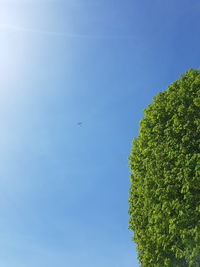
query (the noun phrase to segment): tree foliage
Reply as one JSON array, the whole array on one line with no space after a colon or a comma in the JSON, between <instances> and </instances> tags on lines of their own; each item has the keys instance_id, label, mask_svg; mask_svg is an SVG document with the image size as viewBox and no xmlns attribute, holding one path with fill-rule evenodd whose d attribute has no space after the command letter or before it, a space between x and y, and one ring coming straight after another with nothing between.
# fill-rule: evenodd
<instances>
[{"instance_id":1,"label":"tree foliage","mask_svg":"<svg viewBox=\"0 0 200 267\"><path fill-rule=\"evenodd\" d=\"M178 80L171 84L166 91L160 93L153 99L153 103L146 108L144 112L144 117L140 123L140 129L138 137L133 140L133 145L129 159L131 171L131 181L129 201L130 229L134 231L134 241L136 242L138 251L138 257L142 267L195 267L200 266L200 70L190 70Z\"/></svg>"}]
</instances>

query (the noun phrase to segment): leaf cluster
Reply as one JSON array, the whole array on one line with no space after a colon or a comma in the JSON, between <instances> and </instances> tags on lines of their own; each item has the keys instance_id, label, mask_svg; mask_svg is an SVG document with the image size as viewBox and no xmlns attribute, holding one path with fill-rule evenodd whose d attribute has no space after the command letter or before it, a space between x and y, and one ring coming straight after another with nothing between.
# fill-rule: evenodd
<instances>
[{"instance_id":1,"label":"leaf cluster","mask_svg":"<svg viewBox=\"0 0 200 267\"><path fill-rule=\"evenodd\" d=\"M172 83L166 90L160 93L153 99L153 103L146 108L144 112L144 117L140 123L140 128L138 137L133 140L133 144L129 161L131 172L131 182L129 200L129 209L130 219L129 228L134 231L134 240L137 244L138 256L142 267L161 267L165 266L172 267L195 267L200 266L200 71L191 69L177 81Z\"/></svg>"}]
</instances>

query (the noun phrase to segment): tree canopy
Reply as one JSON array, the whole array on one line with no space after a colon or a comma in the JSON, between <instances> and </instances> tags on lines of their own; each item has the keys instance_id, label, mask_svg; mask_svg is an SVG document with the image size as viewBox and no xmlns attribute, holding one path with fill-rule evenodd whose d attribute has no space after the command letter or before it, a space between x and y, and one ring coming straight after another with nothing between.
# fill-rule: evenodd
<instances>
[{"instance_id":1,"label":"tree canopy","mask_svg":"<svg viewBox=\"0 0 200 267\"><path fill-rule=\"evenodd\" d=\"M130 217L129 228L134 231L134 240L137 245L138 257L142 267L161 267L165 266L172 267L195 267L200 266L200 70L191 70L174 82L164 91L160 93L153 99L153 103L148 106L144 111L144 117L140 123L140 128L138 137L134 139L130 156L129 161L131 172L131 182L129 200L129 211Z\"/></svg>"}]
</instances>

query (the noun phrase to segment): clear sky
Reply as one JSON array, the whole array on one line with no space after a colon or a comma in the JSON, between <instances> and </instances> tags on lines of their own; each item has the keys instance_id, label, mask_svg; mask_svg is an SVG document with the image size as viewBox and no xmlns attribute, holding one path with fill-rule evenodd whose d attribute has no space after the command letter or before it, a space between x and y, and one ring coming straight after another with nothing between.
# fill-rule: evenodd
<instances>
[{"instance_id":1,"label":"clear sky","mask_svg":"<svg viewBox=\"0 0 200 267\"><path fill-rule=\"evenodd\" d=\"M199 0L80 0L2 0L0 4L0 192L0 267L138 267L136 248L131 240L132 234L128 229L128 201L129 177L128 158L133 137L137 136L140 119L143 115L142 111L159 91L166 89L169 84L190 68L200 68L200 4Z\"/></svg>"}]
</instances>

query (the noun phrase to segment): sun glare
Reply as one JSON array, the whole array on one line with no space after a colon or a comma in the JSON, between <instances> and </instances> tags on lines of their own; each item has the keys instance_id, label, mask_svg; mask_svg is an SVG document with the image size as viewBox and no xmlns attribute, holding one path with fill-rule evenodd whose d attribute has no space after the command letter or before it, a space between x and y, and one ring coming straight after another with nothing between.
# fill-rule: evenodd
<instances>
[{"instance_id":1,"label":"sun glare","mask_svg":"<svg viewBox=\"0 0 200 267\"><path fill-rule=\"evenodd\" d=\"M6 4L1 4L0 25L0 59L1 57L0 66L0 74L1 72L0 80L0 84L1 102L2 100L2 96L6 97L6 95L9 96L11 90L15 90L15 85L22 75L26 68L25 68L27 56L30 50L30 41L28 41L27 36L22 32L17 31L13 28L17 25L20 25L23 21L23 9L21 9L15 4L8 3ZM6 88L6 91L3 89Z\"/></svg>"}]
</instances>

